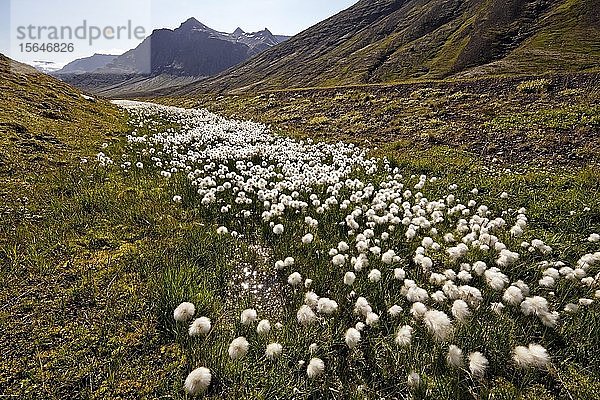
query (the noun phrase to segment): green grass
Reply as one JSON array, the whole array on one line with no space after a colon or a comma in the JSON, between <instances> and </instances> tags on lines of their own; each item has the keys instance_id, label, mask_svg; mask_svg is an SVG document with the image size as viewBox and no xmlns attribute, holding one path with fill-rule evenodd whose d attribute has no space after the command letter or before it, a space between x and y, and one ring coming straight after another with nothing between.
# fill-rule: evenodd
<instances>
[{"instance_id":1,"label":"green grass","mask_svg":"<svg viewBox=\"0 0 600 400\"><path fill-rule=\"evenodd\" d=\"M415 323L414 346L400 352L392 342L397 323L410 323L409 319L383 323L379 337L365 340L357 351L350 354L341 338L352 320L349 303L338 287L343 271L332 270L326 251L347 236L337 225L341 215L324 215L315 233L316 241L309 247L289 238L302 236L307 229L299 217L289 214L285 238L276 237L258 221L233 220L214 207L203 207L184 178L161 179L153 167L124 173L117 168L100 168L91 158L100 149L114 156L126 151L124 137L130 130L123 115L106 103L72 103L73 121L47 120L18 104L19 114L9 111L9 99L3 98L1 112L24 126L34 136L46 131L70 146L64 154L54 149L25 152L7 142L4 147L14 174L0 184L3 197L0 239L0 349L5 357L0 365L0 394L25 399L63 399L186 398L181 384L190 370L200 365L210 366L214 376L208 398L393 398L407 392L406 375L415 369L426 383L414 398L483 399L596 399L600 390L600 374L598 304L563 321L556 333L511 310L506 317L474 315L484 327L460 326L457 342L466 351L483 350L493 363L486 381L473 381L464 372L448 370L443 364L446 349L430 340L425 328ZM265 97L230 99L209 105L243 117L279 118L276 127L282 133L331 141L346 139L379 148L371 153L400 168L404 176L425 174L441 178L427 191L433 198L444 195L449 184L457 183L461 189L458 195L466 198L471 188L480 188L479 199L496 211L515 205L526 207L531 227L524 239L541 238L554 247L553 257L570 261L598 249L584 239L600 229L600 174L593 158L561 167L538 167L536 158L510 164L510 173L463 142L438 143L455 127L446 118L454 112L482 110L495 125L490 134L517 128L530 132L541 125L553 129L597 129L598 107L587 106L589 92L575 93L578 104L548 108L547 98L527 98L513 86L493 105L479 93L464 87L446 94L438 89L412 90L404 97L359 90L292 101L275 95L266 106ZM293 254L304 276L311 275L317 293L337 298L343 311L327 324L304 331L293 322L303 295L280 283L291 270L273 276L273 262ZM511 347L532 337L543 342L556 360L549 371L523 372L507 363ZM249 264L272 279L282 301L272 308L230 283L238 282L241 265ZM214 329L206 338L190 339L185 325L173 322L172 311L182 301L194 301L199 314L212 317ZM240 310L258 304L260 314L282 322L286 328L272 332L267 340L238 322ZM388 275L374 288L362 281L356 291L374 291L378 310L390 301L409 307ZM308 382L298 360L309 358L308 347L315 339L320 346L316 354L327 362L328 374L322 381ZM511 278L540 279L539 258L531 254L510 271ZM241 334L254 345L242 363L228 361L227 344ZM556 289L558 308L589 293L564 283ZM284 356L275 363L265 359L263 349L269 340L279 340L285 347ZM391 112L404 134L380 137ZM246 236L241 240L215 235L216 228L224 224ZM328 120L332 130L305 130L312 119ZM395 238L399 253L408 260L416 248ZM423 119L433 134L424 136L410 125ZM45 161L61 154L62 166L36 161L40 153ZM177 128L168 121L159 120L154 129ZM506 118L490 116L509 105ZM171 201L174 194L184 195L181 206ZM512 194L508 201L497 197L502 190ZM340 115L332 114L332 104L343 109ZM523 112L523 104L540 109ZM80 156L91 159L87 164L79 163ZM514 239L502 238L515 247Z\"/></svg>"},{"instance_id":2,"label":"green grass","mask_svg":"<svg viewBox=\"0 0 600 400\"><path fill-rule=\"evenodd\" d=\"M35 340L29 345L19 341L23 353L11 355L0 371L2 392L24 398L109 398L168 395L183 399L181 384L187 372L196 365L212 365L215 386L211 387L210 398L260 398L289 397L295 387L301 397L355 397L361 384L367 399L406 390L403 377L413 369L421 372L427 388L421 395L439 398L469 398L465 376L440 374L440 369L429 363L443 356L441 347L413 347L407 352L398 352L388 339L382 343L362 346L363 356L340 364L338 372L323 382L309 384L295 360L306 357L310 340L298 343L305 332L291 329L276 334L286 349L285 356L276 363L267 363L257 347L242 365L226 361L226 344L236 335L245 334L253 344L265 341L236 322L239 311L253 302L242 297L239 304L227 304L227 286L237 260L256 260L256 256L238 241L213 235L220 219L200 207L192 197L182 208L171 204L172 195L183 191L182 181L161 182L146 170L127 174L96 167L92 164L48 175L33 184L39 191L29 200L31 212L45 215L40 221L26 222L16 217L3 227L2 238L2 282L22 301L10 304L2 319L3 333L10 341ZM405 173L440 175L439 194L451 182L467 189L476 186L482 190L482 199L498 208L504 205L496 196L500 189L516 195L510 202L528 207L535 235L552 242L558 255L571 258L592 247L583 244L584 237L598 228L600 211L599 175L592 168L563 174L536 170L518 174L490 174L468 154L441 148L399 157L383 149ZM507 352L506 343L515 343L523 334L510 319L492 319L485 323L497 329L495 339L472 336L474 332L465 332L464 349L483 347L493 360L495 381L476 385L479 398L546 398L587 393L592 399L600 379L592 370L600 365L594 350L598 348L597 335L590 335L571 343L558 342L549 348L553 354L570 354L567 362L555 366L557 374L530 375L501 369ZM314 249L325 251L343 235L324 222L316 233L321 239L308 251L297 243L272 238L268 235L249 236L248 241L273 248L272 260L294 253L298 264L313 266L303 271L315 277L315 290L326 293L333 277L328 277L327 258L314 265ZM171 312L181 300L195 301L200 314L213 316L218 328L208 338L198 341L187 338L186 327L174 324ZM339 323L313 332L322 339L319 354L332 366L344 356ZM592 311L566 322L559 333L570 336L582 325L599 326ZM28 314L39 323L33 330L18 316ZM290 292L289 311L302 300ZM299 234L303 228L295 222L288 229ZM552 332L538 332L552 344ZM252 233L254 228L239 226L240 232ZM580 213L584 205L591 207L589 214ZM424 338L427 334L419 328L415 335ZM393 358L395 367L382 367ZM433 358L424 360L420 355L425 352ZM569 210L578 210L576 217L569 216ZM537 323L524 324L533 330ZM51 298L43 297L49 287ZM385 327L392 335L394 326ZM571 243L583 243L574 249ZM352 316L340 315L340 321ZM382 287L393 283L384 281Z\"/></svg>"},{"instance_id":3,"label":"green grass","mask_svg":"<svg viewBox=\"0 0 600 400\"><path fill-rule=\"evenodd\" d=\"M568 131L587 128L596 129L600 129L600 107L596 106L588 107L578 107L577 106L557 109L549 109L532 112L519 113L507 116L497 117L486 123L486 126L504 129L554 129Z\"/></svg>"}]
</instances>

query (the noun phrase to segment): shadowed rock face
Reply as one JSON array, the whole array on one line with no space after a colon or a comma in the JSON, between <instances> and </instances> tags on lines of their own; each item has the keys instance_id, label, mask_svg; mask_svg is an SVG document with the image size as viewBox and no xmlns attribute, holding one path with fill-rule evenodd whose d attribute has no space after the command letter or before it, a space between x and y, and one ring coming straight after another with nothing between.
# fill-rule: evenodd
<instances>
[{"instance_id":1,"label":"shadowed rock face","mask_svg":"<svg viewBox=\"0 0 600 400\"><path fill-rule=\"evenodd\" d=\"M63 74L78 74L89 73L93 72L98 69L106 66L110 63L114 61L117 57L116 55L94 54L93 56L74 60L58 71L57 70L54 74L58 75Z\"/></svg>"},{"instance_id":2,"label":"shadowed rock face","mask_svg":"<svg viewBox=\"0 0 600 400\"><path fill-rule=\"evenodd\" d=\"M72 84L98 93L108 87L124 84L134 78L137 83L140 77L172 76L176 82L178 77L206 77L214 75L242 62L253 56L286 40L287 36L275 36L267 29L254 33L247 33L239 28L232 34L215 31L191 17L176 30L164 29L156 30L137 47L93 69L84 72L68 70L59 75L62 79ZM83 62L78 60L76 67Z\"/></svg>"},{"instance_id":3,"label":"shadowed rock face","mask_svg":"<svg viewBox=\"0 0 600 400\"><path fill-rule=\"evenodd\" d=\"M589 69L600 62L600 28L596 22L600 0L415 0L361 0L350 8L314 26L276 47L266 51L248 61L206 81L182 89L181 93L192 93L199 91L257 90L388 82L411 79L437 79L460 74L508 74L554 72L575 72Z\"/></svg>"},{"instance_id":4,"label":"shadowed rock face","mask_svg":"<svg viewBox=\"0 0 600 400\"><path fill-rule=\"evenodd\" d=\"M244 32L239 28L232 34L223 33L209 28L192 17L175 30L165 29L156 30L135 49L129 51L115 59L112 63L95 72L102 73L131 73L155 75L166 74L178 76L211 76L241 62L258 53L278 44L283 40L274 36L266 29L260 32L249 34Z\"/></svg>"}]
</instances>

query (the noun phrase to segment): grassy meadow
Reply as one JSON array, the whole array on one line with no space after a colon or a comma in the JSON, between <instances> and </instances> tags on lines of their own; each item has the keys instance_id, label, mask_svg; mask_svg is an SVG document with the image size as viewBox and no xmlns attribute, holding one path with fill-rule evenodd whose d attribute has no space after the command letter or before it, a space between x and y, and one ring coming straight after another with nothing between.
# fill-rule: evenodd
<instances>
[{"instance_id":1,"label":"grassy meadow","mask_svg":"<svg viewBox=\"0 0 600 400\"><path fill-rule=\"evenodd\" d=\"M318 214L312 206L304 213L288 209L276 220L285 223L285 232L279 236L261 217L263 203L237 204L236 195L225 191L220 201L206 205L183 170L165 179L145 144L127 142L127 135L152 135L187 130L179 120L158 114L142 120L101 100L63 99L41 91L31 93L47 102L55 114L40 115L46 110L28 110L11 96L2 96L2 126L0 258L0 397L27 399L188 399L183 383L190 371L202 365L210 368L213 377L204 398L286 399L290 398L375 399L596 399L600 398L600 310L594 289L563 278L551 290L538 287L543 261L562 261L573 267L584 254L600 251L600 247L587 239L600 231L600 185L597 88L585 89L585 79L568 92L568 82L555 91L545 85L506 81L496 101L491 91L473 94L464 86L447 95L435 87L400 87L406 96L363 93L363 89L317 93L275 93L249 98L158 99L169 104L204 106L224 114L271 124L276 136L288 135L299 141L311 137L327 143L343 140L360 144L379 169L374 174L357 167L347 177L378 185L389 180L387 171L396 169L409 190L424 176L428 177L424 195L430 200L447 198L451 184L455 198L487 205L493 216L507 218L509 229L520 207L526 208L527 228L519 240L503 230L498 236L511 250L520 249L521 241L539 239L552 247L550 255L524 250L518 262L503 269L512 281L521 279L530 285L532 295L546 295L561 319L555 328L544 327L535 316L523 315L516 306L496 315L488 306L503 297L474 275L472 285L481 288L482 301L471 305L469 323L454 323L453 338L439 343L411 311L411 306L394 275L394 268L403 268L410 278L431 292L437 290L413 258L422 240L406 240L403 229L391 232L382 247L394 250L399 259L390 266L374 256L351 288L343 284L344 273L351 270L348 259L344 268L332 265L331 249L346 241L354 250L355 239L341 223L350 211L334 206ZM308 290L335 300L340 308L332 316L318 316L318 323L305 327L297 324L297 312ZM367 294L381 322L365 328L358 347L348 348L344 332L358 321L353 311L356 297ZM194 302L197 316L210 317L213 326L208 335L189 337L188 324L174 321L173 310L182 302ZM513 348L535 342L545 346L552 362L539 369L519 368L512 360ZM490 363L484 375L478 378L468 366L452 368L445 361L450 342L466 353L481 351ZM240 312L251 307L274 326L266 336L240 321ZM227 346L239 335L248 339L251 348L242 360L230 360ZM312 380L306 377L307 363L315 356L325 361L325 373ZM394 339L400 325L413 326L411 346L398 347ZM452 265L444 250L431 254L437 273ZM265 356L264 347L275 340L283 345L283 354L274 361ZM327 185L301 190L300 197L307 200L312 192L324 201L329 195ZM288 278L294 271L313 281L308 287L288 285ZM494 256L474 251L464 261L471 264L480 259L494 266ZM571 314L562 309L584 297L595 301ZM438 225L440 234L452 231L459 216L449 217ZM394 303L405 311L396 319L388 317L387 309ZM292 255L294 263L277 272L274 264ZM26 145L52 136L60 145ZM101 151L114 162L103 166L95 157ZM366 275L376 267L383 275L375 283ZM266 156L251 159L255 165L273 162ZM305 216L320 220L318 226L306 227ZM587 276L594 277L600 270L600 265L591 265ZM419 374L418 385L406 380L412 372ZM299 239L309 232L315 239L307 244ZM342 187L339 198L349 197L353 191ZM221 226L228 227L229 234L216 234ZM233 172L236 159L224 161ZM437 307L451 315L450 304ZM56 107L70 118L57 118ZM242 211L251 211L251 217L238 217ZM233 211L220 211L229 203Z\"/></svg>"}]
</instances>

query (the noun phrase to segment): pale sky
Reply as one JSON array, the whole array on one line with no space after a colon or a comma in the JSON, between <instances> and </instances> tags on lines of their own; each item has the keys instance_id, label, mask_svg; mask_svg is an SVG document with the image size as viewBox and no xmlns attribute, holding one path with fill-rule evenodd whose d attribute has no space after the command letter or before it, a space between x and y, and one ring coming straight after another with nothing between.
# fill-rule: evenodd
<instances>
[{"instance_id":1,"label":"pale sky","mask_svg":"<svg viewBox=\"0 0 600 400\"><path fill-rule=\"evenodd\" d=\"M148 36L152 29L163 28L175 28L190 17L194 17L209 27L220 31L231 32L239 26L249 33L267 28L275 34L294 35L354 4L358 0L52 0L0 0L0 52L16 60L33 64L37 60L48 61L62 66L73 59L89 56L95 53L119 54L137 46L141 40L128 36L127 31L123 29L121 38L108 40L101 38L89 43L90 30L92 26L100 29L124 27L131 21L132 28L142 27ZM43 51L27 52L25 46L29 43L49 42L48 31L42 31L43 39L37 39L37 27L70 27L74 30L82 26L84 19L87 24L87 39L55 40L51 42L73 43L73 51L60 53ZM34 39L29 35L29 31L17 29L34 25ZM19 32L26 33L25 37L19 37Z\"/></svg>"}]
</instances>

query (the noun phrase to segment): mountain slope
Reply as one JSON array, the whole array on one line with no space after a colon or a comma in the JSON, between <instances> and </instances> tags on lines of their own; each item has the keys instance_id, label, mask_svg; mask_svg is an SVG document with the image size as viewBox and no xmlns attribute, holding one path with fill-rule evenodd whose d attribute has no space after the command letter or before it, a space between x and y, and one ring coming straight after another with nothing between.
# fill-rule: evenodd
<instances>
[{"instance_id":1,"label":"mountain slope","mask_svg":"<svg viewBox=\"0 0 600 400\"><path fill-rule=\"evenodd\" d=\"M79 162L79 157L88 157L96 153L99 147L106 139L106 135L122 126L120 111L110 103L87 96L78 90L56 79L37 71L33 68L13 61L0 54L0 180L20 182L24 172L58 168L68 162Z\"/></svg>"},{"instance_id":2,"label":"mountain slope","mask_svg":"<svg viewBox=\"0 0 600 400\"><path fill-rule=\"evenodd\" d=\"M179 93L183 94L198 91L256 90L351 84L363 84L422 79L436 79L471 73L539 73L555 71L577 71L594 69L600 61L600 34L597 11L600 7L600 0L361 0L350 8L312 27L280 45L207 81L192 85Z\"/></svg>"},{"instance_id":3,"label":"mountain slope","mask_svg":"<svg viewBox=\"0 0 600 400\"><path fill-rule=\"evenodd\" d=\"M53 73L57 75L64 74L76 74L89 73L93 72L98 69L105 67L116 59L118 56L114 55L100 54L95 54L92 56L75 60L71 62L66 65L60 70Z\"/></svg>"}]
</instances>

